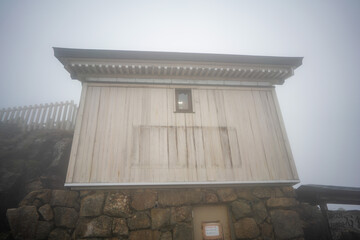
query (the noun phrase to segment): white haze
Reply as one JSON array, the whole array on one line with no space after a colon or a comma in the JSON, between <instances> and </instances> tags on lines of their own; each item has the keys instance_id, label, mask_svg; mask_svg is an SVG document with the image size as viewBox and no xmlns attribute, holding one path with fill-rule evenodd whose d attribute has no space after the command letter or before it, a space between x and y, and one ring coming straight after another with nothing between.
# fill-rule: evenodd
<instances>
[{"instance_id":1,"label":"white haze","mask_svg":"<svg viewBox=\"0 0 360 240\"><path fill-rule=\"evenodd\" d=\"M319 184L360 187L360 76L360 1L219 1L90 1L74 0L50 1L5 1L0 1L0 108L69 100L79 101L81 85L78 81L72 80L67 72L53 55L52 47L128 50L239 54L248 55L295 56L304 57L303 65L295 71L295 76L287 80L285 84L276 88L297 168L300 176L301 184Z\"/></svg>"}]
</instances>

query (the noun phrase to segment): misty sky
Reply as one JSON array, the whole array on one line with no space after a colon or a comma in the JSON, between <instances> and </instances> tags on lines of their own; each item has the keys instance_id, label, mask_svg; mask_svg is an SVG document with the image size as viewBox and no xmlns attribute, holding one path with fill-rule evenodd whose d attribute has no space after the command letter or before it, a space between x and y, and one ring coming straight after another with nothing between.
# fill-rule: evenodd
<instances>
[{"instance_id":1,"label":"misty sky","mask_svg":"<svg viewBox=\"0 0 360 240\"><path fill-rule=\"evenodd\" d=\"M285 84L276 88L286 127L299 175L302 184L321 184L360 187L360 1L258 1L254 0L244 1L108 1L74 0L50 1L28 1L4 0L0 3L0 108L69 100L79 101L81 85L77 80L71 80L67 72L53 55L52 47L129 50L237 54L248 55L293 56L304 57L303 65L296 70L294 76L287 80Z\"/></svg>"}]
</instances>

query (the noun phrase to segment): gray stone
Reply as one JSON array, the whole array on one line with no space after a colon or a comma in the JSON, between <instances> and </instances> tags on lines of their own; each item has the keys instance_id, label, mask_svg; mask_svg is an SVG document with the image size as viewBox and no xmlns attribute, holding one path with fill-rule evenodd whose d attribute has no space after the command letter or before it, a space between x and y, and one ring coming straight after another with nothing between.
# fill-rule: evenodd
<instances>
[{"instance_id":1,"label":"gray stone","mask_svg":"<svg viewBox=\"0 0 360 240\"><path fill-rule=\"evenodd\" d=\"M40 207L38 211L39 211L40 215L45 221L49 221L53 219L54 215L51 207L49 204L46 204L41 207Z\"/></svg>"},{"instance_id":2,"label":"gray stone","mask_svg":"<svg viewBox=\"0 0 360 240\"><path fill-rule=\"evenodd\" d=\"M260 232L258 227L254 219L250 218L245 218L241 219L234 224L234 228L236 237L242 239L255 238L260 235Z\"/></svg>"},{"instance_id":3,"label":"gray stone","mask_svg":"<svg viewBox=\"0 0 360 240\"><path fill-rule=\"evenodd\" d=\"M217 193L219 197L220 201L224 202L228 202L233 201L237 199L237 195L236 195L234 190L231 188L222 188L217 190Z\"/></svg>"},{"instance_id":4,"label":"gray stone","mask_svg":"<svg viewBox=\"0 0 360 240\"><path fill-rule=\"evenodd\" d=\"M125 194L121 193L113 192L114 193L109 193L106 200L104 208L104 214L111 216L118 217L128 217L131 215L131 211L129 206L130 200L129 196Z\"/></svg>"},{"instance_id":5,"label":"gray stone","mask_svg":"<svg viewBox=\"0 0 360 240\"><path fill-rule=\"evenodd\" d=\"M27 194L25 197L19 204L20 208L22 206L30 206L34 205L34 201L38 201L40 200L40 205L48 203L50 203L49 202L51 195L51 190L47 189L41 189L43 190L39 190L33 191ZM38 205L39 205L39 204L35 204Z\"/></svg>"},{"instance_id":6,"label":"gray stone","mask_svg":"<svg viewBox=\"0 0 360 240\"><path fill-rule=\"evenodd\" d=\"M251 207L246 201L240 200L239 201L235 201L231 203L231 207L233 215L236 218L234 219L238 219L242 218L246 216L250 216L252 213Z\"/></svg>"},{"instance_id":7,"label":"gray stone","mask_svg":"<svg viewBox=\"0 0 360 240\"><path fill-rule=\"evenodd\" d=\"M65 229L57 228L52 231L51 232L49 235L48 240L70 240L71 238L67 231Z\"/></svg>"},{"instance_id":8,"label":"gray stone","mask_svg":"<svg viewBox=\"0 0 360 240\"><path fill-rule=\"evenodd\" d=\"M173 232L173 239L176 240L192 240L193 238L193 231L192 226L189 225L184 223L179 223L181 224L176 225Z\"/></svg>"},{"instance_id":9,"label":"gray stone","mask_svg":"<svg viewBox=\"0 0 360 240\"><path fill-rule=\"evenodd\" d=\"M271 198L266 201L266 205L270 208L274 208L285 207L283 208L289 207L293 207L298 205L298 202L293 198Z\"/></svg>"},{"instance_id":10,"label":"gray stone","mask_svg":"<svg viewBox=\"0 0 360 240\"><path fill-rule=\"evenodd\" d=\"M112 229L112 233L116 236L127 236L129 233L128 227L126 223L126 220L122 218L114 218L113 220Z\"/></svg>"},{"instance_id":11,"label":"gray stone","mask_svg":"<svg viewBox=\"0 0 360 240\"><path fill-rule=\"evenodd\" d=\"M243 200L252 201L258 201L258 198L253 195L249 190L237 189L236 192L238 198Z\"/></svg>"},{"instance_id":12,"label":"gray stone","mask_svg":"<svg viewBox=\"0 0 360 240\"><path fill-rule=\"evenodd\" d=\"M191 190L178 190L176 191L162 191L158 193L158 201L161 206L174 206L187 205L199 203L201 202L203 198L203 194L201 191Z\"/></svg>"},{"instance_id":13,"label":"gray stone","mask_svg":"<svg viewBox=\"0 0 360 240\"><path fill-rule=\"evenodd\" d=\"M89 195L84 197L81 201L80 211L80 215L81 217L98 216L102 214L102 210L104 203L105 198L105 194L102 192L96 192L95 194Z\"/></svg>"},{"instance_id":14,"label":"gray stone","mask_svg":"<svg viewBox=\"0 0 360 240\"><path fill-rule=\"evenodd\" d=\"M191 221L192 215L191 217L192 212L192 208L189 206L183 206L179 207L175 207L171 208L171 223L174 224L172 223L182 222L186 222Z\"/></svg>"},{"instance_id":15,"label":"gray stone","mask_svg":"<svg viewBox=\"0 0 360 240\"><path fill-rule=\"evenodd\" d=\"M280 188L274 188L272 194L272 198L279 198L284 197L284 195Z\"/></svg>"},{"instance_id":16,"label":"gray stone","mask_svg":"<svg viewBox=\"0 0 360 240\"><path fill-rule=\"evenodd\" d=\"M296 197L296 195L293 187L289 186L290 187L282 187L282 190L283 194L287 197L291 197L289 198L293 197Z\"/></svg>"},{"instance_id":17,"label":"gray stone","mask_svg":"<svg viewBox=\"0 0 360 240\"><path fill-rule=\"evenodd\" d=\"M253 210L253 214L254 218L257 223L260 223L264 221L268 215L267 209L266 208L263 202L259 201L254 203L253 204L252 208Z\"/></svg>"},{"instance_id":18,"label":"gray stone","mask_svg":"<svg viewBox=\"0 0 360 240\"><path fill-rule=\"evenodd\" d=\"M255 196L259 198L270 198L271 196L271 190L268 188L262 187L258 187L260 188L255 188L252 193Z\"/></svg>"},{"instance_id":19,"label":"gray stone","mask_svg":"<svg viewBox=\"0 0 360 240\"><path fill-rule=\"evenodd\" d=\"M76 236L79 236L80 238L99 237L111 237L111 234L113 225L112 218L104 215L91 219L89 219L81 218L78 224L75 233L76 231Z\"/></svg>"},{"instance_id":20,"label":"gray stone","mask_svg":"<svg viewBox=\"0 0 360 240\"><path fill-rule=\"evenodd\" d=\"M260 225L262 237L266 239L267 237L267 239L271 239L273 235L273 228L271 224L267 223L264 223Z\"/></svg>"},{"instance_id":21,"label":"gray stone","mask_svg":"<svg viewBox=\"0 0 360 240\"><path fill-rule=\"evenodd\" d=\"M155 206L155 204L157 199L157 195L155 192L151 192L148 191L144 192L137 192L133 193L132 197L131 206L135 209L139 211L149 209Z\"/></svg>"},{"instance_id":22,"label":"gray stone","mask_svg":"<svg viewBox=\"0 0 360 240\"><path fill-rule=\"evenodd\" d=\"M11 230L12 234L15 239L35 239L36 235L36 231L38 223L38 219L39 217L35 206L23 206L23 207L11 209L8 209L6 214Z\"/></svg>"},{"instance_id":23,"label":"gray stone","mask_svg":"<svg viewBox=\"0 0 360 240\"><path fill-rule=\"evenodd\" d=\"M43 189L45 190L41 190L40 193L37 194L36 198L40 200L44 204L48 204L50 202L51 198L52 191L49 189Z\"/></svg>"},{"instance_id":24,"label":"gray stone","mask_svg":"<svg viewBox=\"0 0 360 240\"><path fill-rule=\"evenodd\" d=\"M159 231L149 230L139 230L137 231L133 231L130 233L129 240L159 240L160 236L160 232Z\"/></svg>"},{"instance_id":25,"label":"gray stone","mask_svg":"<svg viewBox=\"0 0 360 240\"><path fill-rule=\"evenodd\" d=\"M52 193L50 204L50 205L54 207L58 206L63 207L74 208L78 210L79 208L79 196L78 192L73 191L57 190L53 190Z\"/></svg>"},{"instance_id":26,"label":"gray stone","mask_svg":"<svg viewBox=\"0 0 360 240\"><path fill-rule=\"evenodd\" d=\"M55 207L54 210L54 216L55 225L58 227L75 228L77 220L78 220L78 213L75 209L71 208L63 207Z\"/></svg>"},{"instance_id":27,"label":"gray stone","mask_svg":"<svg viewBox=\"0 0 360 240\"><path fill-rule=\"evenodd\" d=\"M160 240L172 240L172 236L171 232L163 232L161 235Z\"/></svg>"},{"instance_id":28,"label":"gray stone","mask_svg":"<svg viewBox=\"0 0 360 240\"><path fill-rule=\"evenodd\" d=\"M156 209L151 209L152 228L153 229L157 229L161 228L170 224L170 216L171 212L169 208L164 209L158 208L154 208Z\"/></svg>"},{"instance_id":29,"label":"gray stone","mask_svg":"<svg viewBox=\"0 0 360 240\"><path fill-rule=\"evenodd\" d=\"M36 239L48 239L48 237L51 231L54 227L54 224L51 222L43 221L39 221L38 224L36 235Z\"/></svg>"},{"instance_id":30,"label":"gray stone","mask_svg":"<svg viewBox=\"0 0 360 240\"><path fill-rule=\"evenodd\" d=\"M219 200L216 194L212 192L206 192L205 195L204 199L205 203L217 203Z\"/></svg>"},{"instance_id":31,"label":"gray stone","mask_svg":"<svg viewBox=\"0 0 360 240\"><path fill-rule=\"evenodd\" d=\"M298 237L302 237L303 233L302 226L300 219L298 215L295 211L287 210L274 210L270 212L276 238L281 239L285 239Z\"/></svg>"},{"instance_id":32,"label":"gray stone","mask_svg":"<svg viewBox=\"0 0 360 240\"><path fill-rule=\"evenodd\" d=\"M151 226L151 222L149 217L147 213L143 212L137 212L138 213L134 213L136 214L127 220L127 221L129 229L133 230L138 229L145 229L150 227Z\"/></svg>"}]
</instances>

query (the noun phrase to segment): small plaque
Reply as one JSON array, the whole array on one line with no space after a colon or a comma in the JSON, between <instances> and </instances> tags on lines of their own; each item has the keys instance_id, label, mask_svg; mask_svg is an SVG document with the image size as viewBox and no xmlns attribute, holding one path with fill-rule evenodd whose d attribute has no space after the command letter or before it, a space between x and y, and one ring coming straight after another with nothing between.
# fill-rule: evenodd
<instances>
[{"instance_id":1,"label":"small plaque","mask_svg":"<svg viewBox=\"0 0 360 240\"><path fill-rule=\"evenodd\" d=\"M218 236L220 235L219 226L205 226L205 235L208 236Z\"/></svg>"},{"instance_id":2,"label":"small plaque","mask_svg":"<svg viewBox=\"0 0 360 240\"><path fill-rule=\"evenodd\" d=\"M204 222L206 223L202 223L203 237L204 240L214 240L223 239L223 237L222 226L220 222Z\"/></svg>"}]
</instances>

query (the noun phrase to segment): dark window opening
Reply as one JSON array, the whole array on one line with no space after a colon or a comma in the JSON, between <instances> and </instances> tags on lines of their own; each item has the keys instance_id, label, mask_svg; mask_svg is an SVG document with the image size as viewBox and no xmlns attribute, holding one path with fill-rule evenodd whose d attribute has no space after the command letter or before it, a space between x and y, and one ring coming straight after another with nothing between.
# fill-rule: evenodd
<instances>
[{"instance_id":1,"label":"dark window opening","mask_svg":"<svg viewBox=\"0 0 360 240\"><path fill-rule=\"evenodd\" d=\"M176 108L176 112L190 113L193 112L192 103L191 89L175 89L175 94Z\"/></svg>"}]
</instances>

